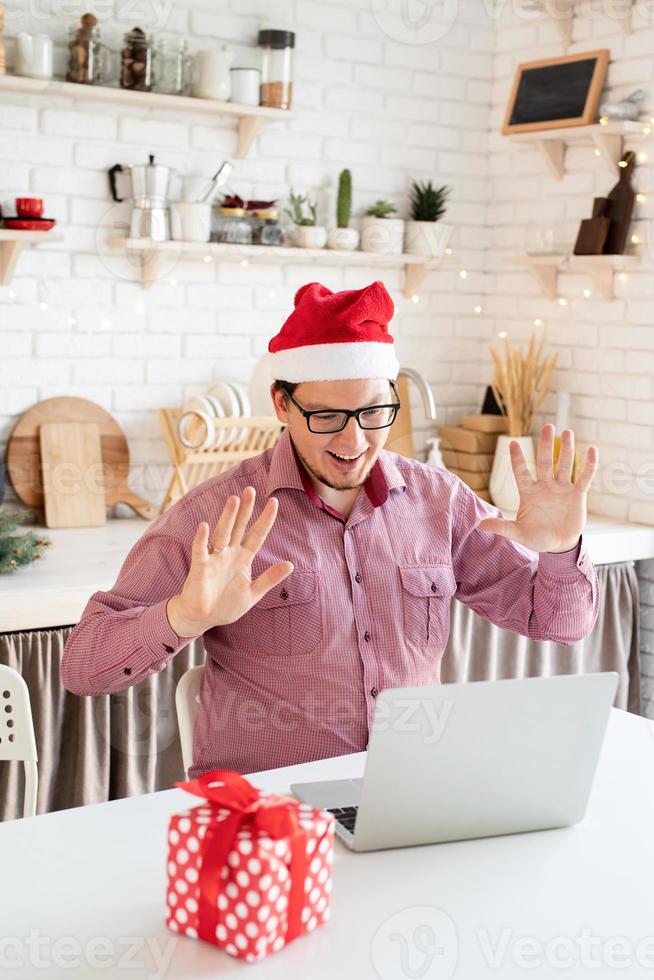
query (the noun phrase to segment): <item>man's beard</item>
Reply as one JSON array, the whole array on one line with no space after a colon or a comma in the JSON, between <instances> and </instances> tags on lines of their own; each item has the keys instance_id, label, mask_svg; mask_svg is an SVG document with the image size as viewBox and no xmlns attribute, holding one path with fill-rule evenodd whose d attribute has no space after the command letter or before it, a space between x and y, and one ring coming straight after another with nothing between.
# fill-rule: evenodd
<instances>
[{"instance_id":1,"label":"man's beard","mask_svg":"<svg viewBox=\"0 0 654 980\"><path fill-rule=\"evenodd\" d=\"M329 488L343 491L361 488L365 483L368 477L373 464L366 468L363 478L359 482L342 484L336 484L332 482L324 475L319 473L313 469L303 456L297 446L295 446L297 454L305 468L314 478Z\"/></svg>"}]
</instances>

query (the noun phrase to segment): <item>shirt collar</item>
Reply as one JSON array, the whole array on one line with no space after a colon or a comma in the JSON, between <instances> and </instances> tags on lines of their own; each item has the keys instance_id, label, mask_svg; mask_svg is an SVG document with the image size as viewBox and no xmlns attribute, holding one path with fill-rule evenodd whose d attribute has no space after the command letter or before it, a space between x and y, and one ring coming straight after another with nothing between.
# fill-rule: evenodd
<instances>
[{"instance_id":1,"label":"shirt collar","mask_svg":"<svg viewBox=\"0 0 654 980\"><path fill-rule=\"evenodd\" d=\"M313 500L310 490L319 498L295 451L287 427L273 449L266 490L269 497L278 489L285 488L303 490ZM386 502L392 489L405 488L406 484L392 453L382 450L365 484L366 493L375 508Z\"/></svg>"}]
</instances>

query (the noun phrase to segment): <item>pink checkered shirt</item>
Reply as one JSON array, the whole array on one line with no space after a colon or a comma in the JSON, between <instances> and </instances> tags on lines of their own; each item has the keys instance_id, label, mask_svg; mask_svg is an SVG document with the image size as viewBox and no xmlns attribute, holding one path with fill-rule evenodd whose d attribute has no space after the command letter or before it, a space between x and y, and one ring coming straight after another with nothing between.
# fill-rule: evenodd
<instances>
[{"instance_id":1,"label":"pink checkered shirt","mask_svg":"<svg viewBox=\"0 0 654 980\"><path fill-rule=\"evenodd\" d=\"M252 568L253 578L275 561L291 559L295 571L234 624L211 629L203 635L206 657L194 742L192 777L212 768L259 771L366 749L377 693L386 688L439 684L441 659L447 641L452 596L500 627L533 638L569 644L587 635L596 621L600 600L596 574L582 538L574 550L558 555L532 552L504 538L476 529L481 518L502 515L452 474L384 450L347 520L321 501L309 483L286 431L275 447L199 485L152 523L127 556L112 590L93 594L66 645L61 672L65 688L82 696L116 692L163 668L189 640L179 638L167 621L167 599L180 592L190 565L191 541L201 520L214 529L228 496L251 484L257 491L255 518L273 493L280 500L278 517Z\"/></svg>"}]
</instances>

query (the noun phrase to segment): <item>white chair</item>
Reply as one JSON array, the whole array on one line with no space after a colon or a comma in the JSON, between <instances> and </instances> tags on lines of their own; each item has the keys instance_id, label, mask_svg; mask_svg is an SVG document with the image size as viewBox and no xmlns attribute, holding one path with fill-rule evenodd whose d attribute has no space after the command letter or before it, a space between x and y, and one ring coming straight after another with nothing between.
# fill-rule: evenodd
<instances>
[{"instance_id":1,"label":"white chair","mask_svg":"<svg viewBox=\"0 0 654 980\"><path fill-rule=\"evenodd\" d=\"M200 665L191 668L182 675L176 687L175 700L182 754L184 768L188 777L188 771L193 761L193 736L199 701L199 693L203 674L204 666Z\"/></svg>"},{"instance_id":2,"label":"white chair","mask_svg":"<svg viewBox=\"0 0 654 980\"><path fill-rule=\"evenodd\" d=\"M38 786L37 751L28 687L21 675L14 669L6 665L0 664L0 761L23 761L25 773L23 816L34 816L36 812L37 790Z\"/></svg>"}]
</instances>

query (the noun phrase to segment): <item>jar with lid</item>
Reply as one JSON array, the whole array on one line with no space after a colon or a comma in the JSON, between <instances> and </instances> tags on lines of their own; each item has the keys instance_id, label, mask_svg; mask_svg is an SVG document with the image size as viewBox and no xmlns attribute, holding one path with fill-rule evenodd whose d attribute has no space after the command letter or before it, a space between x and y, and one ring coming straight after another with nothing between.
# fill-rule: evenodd
<instances>
[{"instance_id":1,"label":"jar with lid","mask_svg":"<svg viewBox=\"0 0 654 980\"><path fill-rule=\"evenodd\" d=\"M160 93L180 95L188 93L190 80L190 62L186 40L162 39L156 44L155 59L155 77L153 90Z\"/></svg>"},{"instance_id":2,"label":"jar with lid","mask_svg":"<svg viewBox=\"0 0 654 980\"><path fill-rule=\"evenodd\" d=\"M121 87L143 91L151 91L154 83L154 46L152 36L146 34L140 27L135 27L124 35L123 47L121 53L121 70L120 81Z\"/></svg>"},{"instance_id":3,"label":"jar with lid","mask_svg":"<svg viewBox=\"0 0 654 980\"><path fill-rule=\"evenodd\" d=\"M72 25L69 30L69 56L66 81L82 84L100 84L106 80L109 64L109 49L101 43L100 32L97 26L97 19L92 13L85 13L81 18L81 22L79 26Z\"/></svg>"},{"instance_id":4,"label":"jar with lid","mask_svg":"<svg viewBox=\"0 0 654 980\"><path fill-rule=\"evenodd\" d=\"M245 208L230 207L232 208L218 207L215 222L211 237L213 241L224 243L248 245L252 243L252 227L246 216Z\"/></svg>"},{"instance_id":5,"label":"jar with lid","mask_svg":"<svg viewBox=\"0 0 654 980\"><path fill-rule=\"evenodd\" d=\"M284 234L279 219L279 211L275 209L260 209L253 212L254 221L253 224L253 243L262 245L279 246L283 245Z\"/></svg>"},{"instance_id":6,"label":"jar with lid","mask_svg":"<svg viewBox=\"0 0 654 980\"><path fill-rule=\"evenodd\" d=\"M290 109L292 102L293 78L293 51L295 44L295 34L288 30L259 30L258 43L262 51L261 105L284 109Z\"/></svg>"}]
</instances>

